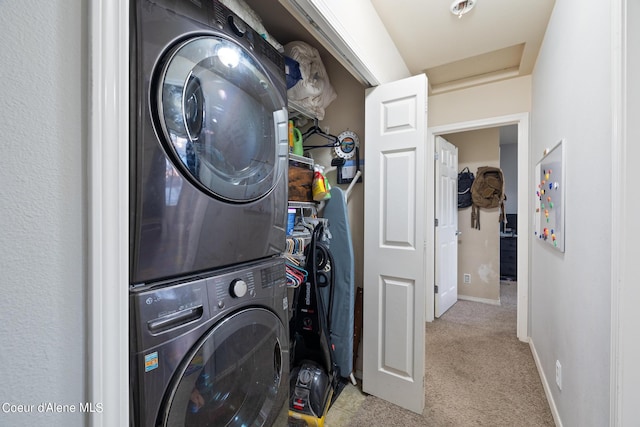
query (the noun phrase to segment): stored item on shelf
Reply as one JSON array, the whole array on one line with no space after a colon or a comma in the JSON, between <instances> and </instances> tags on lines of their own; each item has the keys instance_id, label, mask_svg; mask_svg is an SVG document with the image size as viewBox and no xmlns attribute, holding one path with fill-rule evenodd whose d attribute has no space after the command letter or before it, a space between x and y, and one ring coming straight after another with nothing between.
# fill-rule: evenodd
<instances>
[{"instance_id":1,"label":"stored item on shelf","mask_svg":"<svg viewBox=\"0 0 640 427\"><path fill-rule=\"evenodd\" d=\"M294 138L294 131L293 133L294 125L293 120L289 120L288 123L288 138L289 152L293 152Z\"/></svg>"},{"instance_id":2,"label":"stored item on shelf","mask_svg":"<svg viewBox=\"0 0 640 427\"><path fill-rule=\"evenodd\" d=\"M312 190L313 178L314 171L306 167L291 165L290 164L288 174L289 183L288 185L289 193L288 198L290 201L313 202Z\"/></svg>"},{"instance_id":3,"label":"stored item on shelf","mask_svg":"<svg viewBox=\"0 0 640 427\"><path fill-rule=\"evenodd\" d=\"M285 55L293 59L298 62L302 79L287 91L288 98L295 101L311 112L320 120L324 119L325 112L325 108L338 96L331 85L330 81L317 49L302 41L295 41L284 45Z\"/></svg>"},{"instance_id":4,"label":"stored item on shelf","mask_svg":"<svg viewBox=\"0 0 640 427\"><path fill-rule=\"evenodd\" d=\"M328 199L331 197L330 192L331 187L326 178L324 174L324 167L315 164L314 169L312 192L314 201L320 201Z\"/></svg>"},{"instance_id":5,"label":"stored item on shelf","mask_svg":"<svg viewBox=\"0 0 640 427\"><path fill-rule=\"evenodd\" d=\"M302 156L304 152L303 143L303 136L301 132L297 127L293 127L292 134L293 132L293 149L292 153L297 155Z\"/></svg>"},{"instance_id":6,"label":"stored item on shelf","mask_svg":"<svg viewBox=\"0 0 640 427\"><path fill-rule=\"evenodd\" d=\"M300 71L300 67L299 63L295 59L285 56L285 69L286 81L287 89L290 89L302 79L302 75Z\"/></svg>"},{"instance_id":7,"label":"stored item on shelf","mask_svg":"<svg viewBox=\"0 0 640 427\"><path fill-rule=\"evenodd\" d=\"M294 208L288 208L288 214L287 231L286 235L291 236L293 233L295 223L296 209Z\"/></svg>"}]
</instances>

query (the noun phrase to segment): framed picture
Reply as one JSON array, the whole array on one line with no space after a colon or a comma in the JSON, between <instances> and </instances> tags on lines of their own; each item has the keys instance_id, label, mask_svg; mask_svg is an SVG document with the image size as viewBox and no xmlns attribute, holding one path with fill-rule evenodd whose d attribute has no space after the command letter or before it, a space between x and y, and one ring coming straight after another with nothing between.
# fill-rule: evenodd
<instances>
[{"instance_id":1,"label":"framed picture","mask_svg":"<svg viewBox=\"0 0 640 427\"><path fill-rule=\"evenodd\" d=\"M565 157L564 153L566 143L564 138L550 150L545 151L544 155L537 165L535 174L536 178L534 193L535 193L534 232L536 240L549 245L561 252L565 252Z\"/></svg>"}]
</instances>

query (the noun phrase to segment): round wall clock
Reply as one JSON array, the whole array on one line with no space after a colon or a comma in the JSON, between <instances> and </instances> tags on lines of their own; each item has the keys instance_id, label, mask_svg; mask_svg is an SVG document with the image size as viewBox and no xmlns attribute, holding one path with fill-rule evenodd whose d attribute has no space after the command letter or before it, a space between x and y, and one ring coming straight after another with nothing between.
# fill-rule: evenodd
<instances>
[{"instance_id":1,"label":"round wall clock","mask_svg":"<svg viewBox=\"0 0 640 427\"><path fill-rule=\"evenodd\" d=\"M359 139L356 133L348 130L339 134L338 137L339 144L334 148L337 156L344 159L349 159L353 158L356 153L356 149L359 145Z\"/></svg>"}]
</instances>

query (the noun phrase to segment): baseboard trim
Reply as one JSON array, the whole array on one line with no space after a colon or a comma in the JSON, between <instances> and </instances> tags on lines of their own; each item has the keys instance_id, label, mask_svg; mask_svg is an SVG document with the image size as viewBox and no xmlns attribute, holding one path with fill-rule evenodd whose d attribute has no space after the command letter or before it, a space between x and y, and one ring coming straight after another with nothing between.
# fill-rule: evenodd
<instances>
[{"instance_id":1,"label":"baseboard trim","mask_svg":"<svg viewBox=\"0 0 640 427\"><path fill-rule=\"evenodd\" d=\"M476 297L463 295L458 294L458 299L460 300L464 300L468 301L477 302L493 305L500 306L501 304L500 299L496 300Z\"/></svg>"},{"instance_id":2,"label":"baseboard trim","mask_svg":"<svg viewBox=\"0 0 640 427\"><path fill-rule=\"evenodd\" d=\"M555 401L553 397L549 383L542 368L541 362L538 355L534 344L531 338L529 340L529 344L537 370L541 380L546 397L547 398L554 421L557 427L563 427L563 426Z\"/></svg>"}]
</instances>

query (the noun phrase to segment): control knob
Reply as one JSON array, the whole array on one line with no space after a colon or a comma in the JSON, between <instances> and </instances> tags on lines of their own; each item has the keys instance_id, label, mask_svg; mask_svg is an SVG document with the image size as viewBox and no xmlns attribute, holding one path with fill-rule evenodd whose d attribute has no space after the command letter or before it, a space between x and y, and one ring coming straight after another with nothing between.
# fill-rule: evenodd
<instances>
[{"instance_id":1,"label":"control knob","mask_svg":"<svg viewBox=\"0 0 640 427\"><path fill-rule=\"evenodd\" d=\"M241 279L236 279L231 282L231 283L229 291L230 295L234 298L240 298L246 295L248 288L248 286L246 282Z\"/></svg>"}]
</instances>

